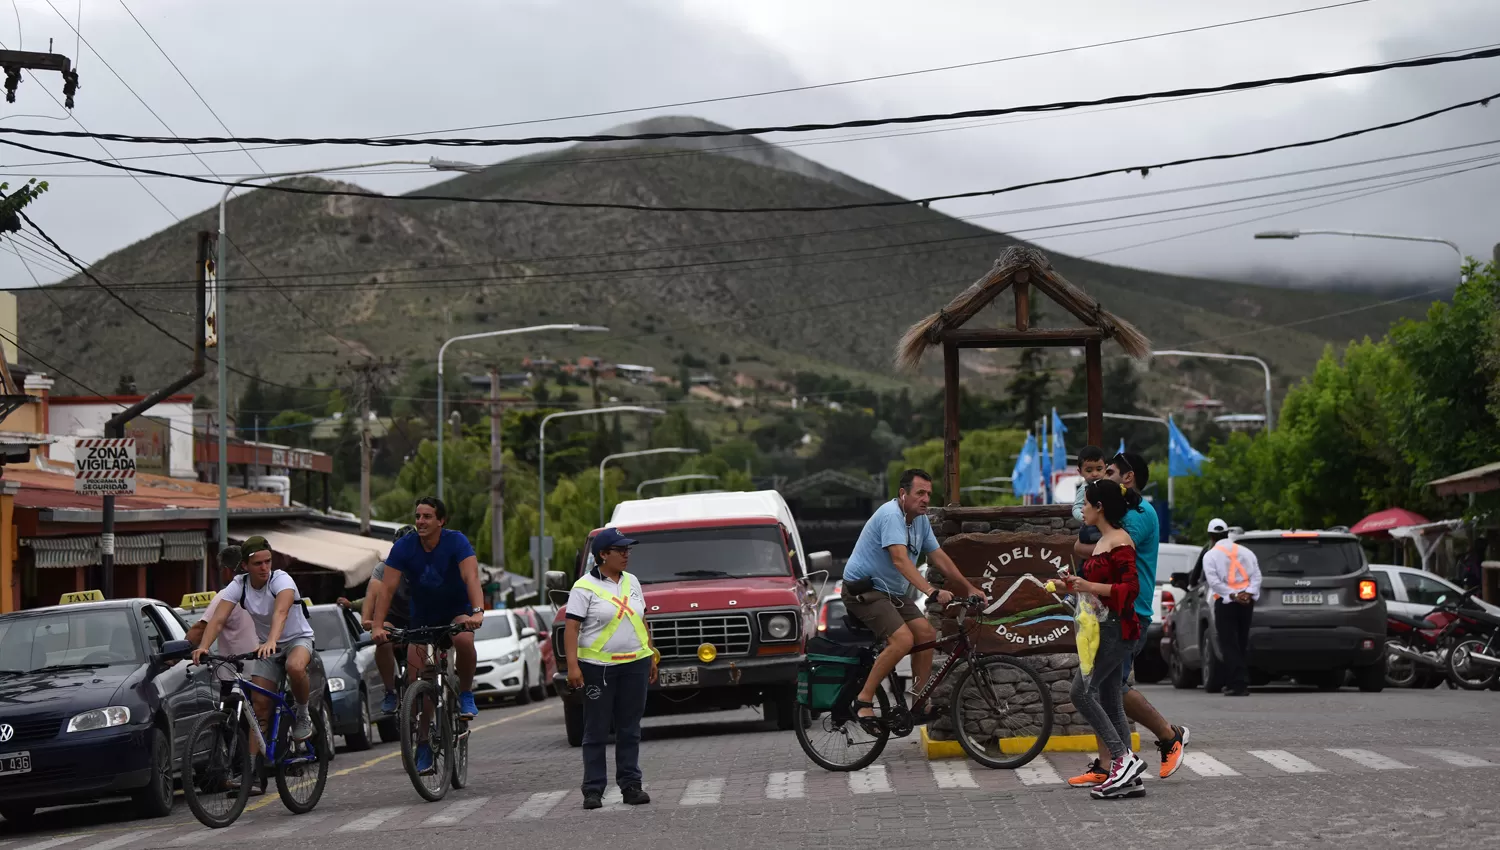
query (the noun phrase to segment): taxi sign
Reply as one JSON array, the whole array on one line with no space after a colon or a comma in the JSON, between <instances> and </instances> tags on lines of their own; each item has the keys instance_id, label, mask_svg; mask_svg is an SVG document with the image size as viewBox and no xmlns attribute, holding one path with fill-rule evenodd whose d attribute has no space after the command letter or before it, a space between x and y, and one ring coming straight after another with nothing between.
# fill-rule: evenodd
<instances>
[{"instance_id":1,"label":"taxi sign","mask_svg":"<svg viewBox=\"0 0 1500 850\"><path fill-rule=\"evenodd\" d=\"M186 594L181 599L180 606L184 609L192 610L205 608L209 606L216 594L213 592L199 592Z\"/></svg>"},{"instance_id":2,"label":"taxi sign","mask_svg":"<svg viewBox=\"0 0 1500 850\"><path fill-rule=\"evenodd\" d=\"M61 596L59 604L64 605L88 602L101 602L106 600L101 591L96 590L89 590L66 593Z\"/></svg>"}]
</instances>

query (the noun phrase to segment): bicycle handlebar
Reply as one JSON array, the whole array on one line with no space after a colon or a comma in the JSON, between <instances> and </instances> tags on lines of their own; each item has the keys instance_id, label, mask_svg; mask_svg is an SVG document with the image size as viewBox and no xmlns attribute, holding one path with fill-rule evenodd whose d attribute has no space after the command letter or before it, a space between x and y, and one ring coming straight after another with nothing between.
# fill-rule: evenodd
<instances>
[{"instance_id":1,"label":"bicycle handlebar","mask_svg":"<svg viewBox=\"0 0 1500 850\"><path fill-rule=\"evenodd\" d=\"M442 626L423 627L404 629L393 627L386 629L387 634L408 644L419 644L432 642L439 637L446 635L457 635L469 630L468 626L461 624L450 624Z\"/></svg>"}]
</instances>

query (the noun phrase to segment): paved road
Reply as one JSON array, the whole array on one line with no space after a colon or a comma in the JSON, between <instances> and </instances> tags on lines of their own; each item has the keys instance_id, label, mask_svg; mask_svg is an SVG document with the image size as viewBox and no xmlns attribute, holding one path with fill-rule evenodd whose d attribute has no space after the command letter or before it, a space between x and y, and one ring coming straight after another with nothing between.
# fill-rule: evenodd
<instances>
[{"instance_id":1,"label":"paved road","mask_svg":"<svg viewBox=\"0 0 1500 850\"><path fill-rule=\"evenodd\" d=\"M936 841L952 847L1077 847L1105 839L1117 846L1245 847L1249 846L1410 847L1427 840L1466 847L1500 847L1500 806L1492 792L1500 775L1500 694L1431 690L1370 694L1271 689L1240 700L1155 686L1145 690L1168 716L1191 727L1195 746L1185 767L1170 781L1149 780L1145 800L1099 802L1060 783L1084 761L1079 755L1047 755L1018 771L991 771L960 761L927 762L914 739L893 742L877 765L857 774L830 774L808 763L791 733L776 732L753 712L651 719L642 753L652 805L628 808L609 798L603 811L581 811L579 754L563 740L559 702L486 710L474 725L470 787L435 805L422 802L410 788L393 745L338 756L324 799L310 815L292 817L274 795L252 799L251 808L231 830L209 833L180 804L168 819L132 822L122 803L44 811L28 833L0 823L0 850L146 850L228 840L245 847L313 840L321 850L423 850L461 846L554 846L561 841L652 848L841 847Z\"/></svg>"}]
</instances>

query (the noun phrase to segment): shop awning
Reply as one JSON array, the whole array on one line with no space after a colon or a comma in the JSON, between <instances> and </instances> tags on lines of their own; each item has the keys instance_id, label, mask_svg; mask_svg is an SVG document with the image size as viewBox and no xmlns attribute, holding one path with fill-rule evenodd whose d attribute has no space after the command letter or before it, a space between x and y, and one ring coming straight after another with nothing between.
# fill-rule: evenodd
<instances>
[{"instance_id":1,"label":"shop awning","mask_svg":"<svg viewBox=\"0 0 1500 850\"><path fill-rule=\"evenodd\" d=\"M1433 487L1439 495L1446 496L1488 492L1500 488L1500 462L1496 462L1428 482L1426 486Z\"/></svg>"},{"instance_id":2,"label":"shop awning","mask_svg":"<svg viewBox=\"0 0 1500 850\"><path fill-rule=\"evenodd\" d=\"M367 581L391 544L355 535L294 524L282 524L273 526L234 528L228 536L237 543L256 535L265 537L273 551L290 557L306 564L343 573L345 587L353 587Z\"/></svg>"},{"instance_id":3,"label":"shop awning","mask_svg":"<svg viewBox=\"0 0 1500 850\"><path fill-rule=\"evenodd\" d=\"M155 564L163 560L201 561L203 554L203 536L201 532L170 532L172 533L117 534L115 538L115 561L116 565L137 566ZM93 566L101 563L101 535L72 535L60 537L43 537L25 538L20 542L33 550L35 567L40 568L72 568ZM191 549L190 539L196 542L196 550Z\"/></svg>"}]
</instances>

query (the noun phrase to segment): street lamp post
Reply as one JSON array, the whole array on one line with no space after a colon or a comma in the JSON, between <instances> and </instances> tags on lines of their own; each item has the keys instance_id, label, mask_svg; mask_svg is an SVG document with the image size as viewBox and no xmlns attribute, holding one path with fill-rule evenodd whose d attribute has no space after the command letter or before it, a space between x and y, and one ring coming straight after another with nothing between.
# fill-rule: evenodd
<instances>
[{"instance_id":1,"label":"street lamp post","mask_svg":"<svg viewBox=\"0 0 1500 850\"><path fill-rule=\"evenodd\" d=\"M669 454L696 454L700 451L692 448L678 447L667 447L626 452L611 454L602 459L599 465L599 527L602 528L605 524L604 509L605 502L604 479L604 472L606 464L612 460L636 457Z\"/></svg>"},{"instance_id":2,"label":"street lamp post","mask_svg":"<svg viewBox=\"0 0 1500 850\"><path fill-rule=\"evenodd\" d=\"M1273 430L1273 418L1272 385L1271 374L1268 364L1261 358L1248 355L1240 355L1210 352L1202 352L1179 350L1160 350L1151 352L1152 356L1163 356L1196 357L1202 358L1256 363L1263 369L1265 378L1264 398L1265 410L1265 429L1269 431Z\"/></svg>"},{"instance_id":3,"label":"street lamp post","mask_svg":"<svg viewBox=\"0 0 1500 850\"><path fill-rule=\"evenodd\" d=\"M227 417L228 403L227 336L225 320L229 282L224 273L227 255L227 233L226 214L227 202L233 189L255 185L250 181L345 171L388 165L425 165L437 171L481 172L485 167L474 164L431 158L425 161L411 160L392 160L264 174L225 186L219 206L219 220L215 274L215 320L217 371L218 465L219 501L219 545L221 549L227 545L228 502Z\"/></svg>"},{"instance_id":4,"label":"street lamp post","mask_svg":"<svg viewBox=\"0 0 1500 850\"><path fill-rule=\"evenodd\" d=\"M664 415L665 411L657 408L635 405L616 406L590 409L557 412L544 417L539 426L538 458L539 478L539 512L537 542L537 556L534 568L534 579L538 588L541 587L543 569L546 561L545 542L545 522L546 518L545 499L545 430L548 423L558 418L610 413L634 412L649 415Z\"/></svg>"},{"instance_id":5,"label":"street lamp post","mask_svg":"<svg viewBox=\"0 0 1500 850\"><path fill-rule=\"evenodd\" d=\"M1268 231L1256 233L1253 238L1267 240L1272 239L1290 240L1309 235L1328 235L1416 242L1443 244L1454 250L1460 260L1460 281L1464 279L1462 268L1466 261L1466 257L1460 247L1453 241L1436 237L1415 236L1392 234L1385 234L1326 229L1306 230Z\"/></svg>"},{"instance_id":6,"label":"street lamp post","mask_svg":"<svg viewBox=\"0 0 1500 850\"><path fill-rule=\"evenodd\" d=\"M438 367L437 411L438 434L437 449L437 495L439 499L444 499L444 433L446 429L443 416L445 392L444 367L444 357L448 346L456 342L485 338L554 330L565 331L596 332L607 332L608 328L598 326L575 324L549 324L544 325L480 332L455 336L445 341L439 349L437 361Z\"/></svg>"},{"instance_id":7,"label":"street lamp post","mask_svg":"<svg viewBox=\"0 0 1500 850\"><path fill-rule=\"evenodd\" d=\"M706 474L685 474L645 480L638 485L636 493L637 497L641 497L646 486L692 480L718 480L719 476Z\"/></svg>"}]
</instances>

